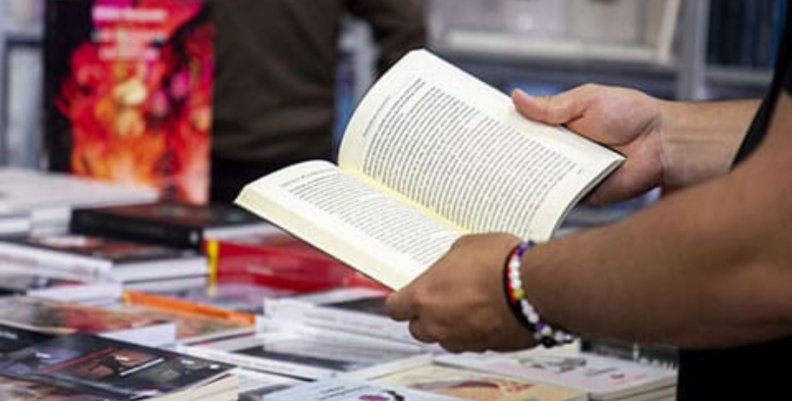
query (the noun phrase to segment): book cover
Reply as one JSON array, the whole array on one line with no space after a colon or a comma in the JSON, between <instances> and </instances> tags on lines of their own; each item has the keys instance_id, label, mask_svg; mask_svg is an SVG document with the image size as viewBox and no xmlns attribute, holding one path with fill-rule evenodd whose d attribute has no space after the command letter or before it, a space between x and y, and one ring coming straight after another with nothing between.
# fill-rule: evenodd
<instances>
[{"instance_id":1,"label":"book cover","mask_svg":"<svg viewBox=\"0 0 792 401\"><path fill-rule=\"evenodd\" d=\"M111 302L121 297L121 283L104 280L86 280L78 277L74 277L51 269L40 268L34 265L10 265L8 261L0 273L0 291L8 295L26 295L56 300L92 303Z\"/></svg>"},{"instance_id":2,"label":"book cover","mask_svg":"<svg viewBox=\"0 0 792 401\"><path fill-rule=\"evenodd\" d=\"M194 313L179 312L172 310L149 307L133 306L128 306L121 309L125 311L154 319L173 322L176 326L176 340L180 343L187 344L250 334L254 332L255 328L252 324Z\"/></svg>"},{"instance_id":3,"label":"book cover","mask_svg":"<svg viewBox=\"0 0 792 401\"><path fill-rule=\"evenodd\" d=\"M469 400L488 401L586 401L587 397L585 392L555 386L542 384L486 373L460 368L450 367L432 364L375 378L374 382L390 385L395 385Z\"/></svg>"},{"instance_id":4,"label":"book cover","mask_svg":"<svg viewBox=\"0 0 792 401\"><path fill-rule=\"evenodd\" d=\"M45 29L45 83L47 147L51 168L84 176L138 184L158 188L163 198L201 203L208 200L211 111L213 88L213 27L208 6L198 0L48 0L46 4Z\"/></svg>"},{"instance_id":5,"label":"book cover","mask_svg":"<svg viewBox=\"0 0 792 401\"><path fill-rule=\"evenodd\" d=\"M10 377L27 379L74 389L84 389L113 397L121 397L132 400L159 396L206 384L225 375L233 368L229 365L187 356L164 350L140 346L83 334L76 334L57 338L13 353L0 363L0 373Z\"/></svg>"},{"instance_id":6,"label":"book cover","mask_svg":"<svg viewBox=\"0 0 792 401\"><path fill-rule=\"evenodd\" d=\"M265 304L266 315L273 319L294 322L315 327L359 334L422 346L429 346L414 339L410 333L406 322L396 322L388 316L385 309L386 292L363 288L348 288L325 292L324 298L319 294L310 294L305 297L295 297L272 300Z\"/></svg>"},{"instance_id":7,"label":"book cover","mask_svg":"<svg viewBox=\"0 0 792 401\"><path fill-rule=\"evenodd\" d=\"M263 331L258 332L255 336L211 343L181 349L185 352L207 358L219 360L250 369L309 379L315 379L337 375L343 373L373 369L394 369L398 366L412 367L419 363L426 363L428 354L420 347L358 335L295 325L275 325L264 325Z\"/></svg>"},{"instance_id":8,"label":"book cover","mask_svg":"<svg viewBox=\"0 0 792 401\"><path fill-rule=\"evenodd\" d=\"M205 259L193 250L180 249L134 241L74 234L53 234L0 240L0 255L25 259L48 269L59 270L78 276L111 278L120 281L130 281L206 274L207 270Z\"/></svg>"},{"instance_id":9,"label":"book cover","mask_svg":"<svg viewBox=\"0 0 792 401\"><path fill-rule=\"evenodd\" d=\"M461 399L409 389L403 387L372 383L358 380L333 378L299 386L275 393L269 394L266 399L272 401L400 401L459 401Z\"/></svg>"},{"instance_id":10,"label":"book cover","mask_svg":"<svg viewBox=\"0 0 792 401\"><path fill-rule=\"evenodd\" d=\"M12 352L52 339L54 335L28 330L13 326L0 324L0 357Z\"/></svg>"},{"instance_id":11,"label":"book cover","mask_svg":"<svg viewBox=\"0 0 792 401\"><path fill-rule=\"evenodd\" d=\"M24 297L7 297L0 304L0 324L45 333L61 335L79 332L99 334L121 338L131 341L145 333L156 332L162 337L158 339L164 343L173 342L173 326L170 322L154 318L94 306ZM171 339L166 337L169 332ZM144 342L146 337L141 337Z\"/></svg>"},{"instance_id":12,"label":"book cover","mask_svg":"<svg viewBox=\"0 0 792 401\"><path fill-rule=\"evenodd\" d=\"M88 209L73 210L70 226L70 232L124 238L178 247L199 249L203 241L208 238L224 238L236 236L246 236L277 231L277 229L248 212L233 205L220 204L200 205L170 202L155 203Z\"/></svg>"},{"instance_id":13,"label":"book cover","mask_svg":"<svg viewBox=\"0 0 792 401\"><path fill-rule=\"evenodd\" d=\"M633 362L578 352L570 352L565 350L535 349L533 350L502 354L464 354L439 356L437 360L440 363L468 368L533 381L572 388L587 392L595 398L614 398L662 390L676 385L676 370L649 366Z\"/></svg>"},{"instance_id":14,"label":"book cover","mask_svg":"<svg viewBox=\"0 0 792 401\"><path fill-rule=\"evenodd\" d=\"M112 397L75 390L39 383L0 376L0 400L7 401L40 401L44 400L49 401L127 401L119 397Z\"/></svg>"},{"instance_id":15,"label":"book cover","mask_svg":"<svg viewBox=\"0 0 792 401\"><path fill-rule=\"evenodd\" d=\"M212 279L218 282L228 282L249 283L298 292L315 292L339 287L362 286L384 289L379 283L364 276L343 263L314 248L289 234L281 233L272 235L252 235L245 238L238 238L219 240L211 240L205 243L205 250L208 260Z\"/></svg>"}]
</instances>

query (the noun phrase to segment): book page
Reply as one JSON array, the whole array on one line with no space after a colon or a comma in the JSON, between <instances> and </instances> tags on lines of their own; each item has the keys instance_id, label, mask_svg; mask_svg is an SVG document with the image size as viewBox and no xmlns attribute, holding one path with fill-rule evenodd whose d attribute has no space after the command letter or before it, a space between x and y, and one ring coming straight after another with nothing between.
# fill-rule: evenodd
<instances>
[{"instance_id":1,"label":"book page","mask_svg":"<svg viewBox=\"0 0 792 401\"><path fill-rule=\"evenodd\" d=\"M359 172L472 232L506 232L537 241L547 240L572 206L591 188L624 159L620 155L564 129L531 122L518 115L508 97L460 70L425 51L413 51L392 68L372 89L355 112L345 134L338 163L342 169Z\"/></svg>"},{"instance_id":2,"label":"book page","mask_svg":"<svg viewBox=\"0 0 792 401\"><path fill-rule=\"evenodd\" d=\"M394 289L400 288L416 277L444 254L461 234L459 229L443 222L429 218L418 208L401 201L395 196L361 178L345 173L332 164L322 161L310 161L291 166L269 175L245 187L237 200L239 204L373 278Z\"/></svg>"}]
</instances>

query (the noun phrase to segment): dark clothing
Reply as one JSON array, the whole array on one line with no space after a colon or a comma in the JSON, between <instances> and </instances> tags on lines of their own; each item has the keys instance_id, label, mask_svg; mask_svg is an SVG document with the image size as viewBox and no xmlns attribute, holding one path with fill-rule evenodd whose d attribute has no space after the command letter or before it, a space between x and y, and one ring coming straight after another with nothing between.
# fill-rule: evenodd
<instances>
[{"instance_id":1,"label":"dark clothing","mask_svg":"<svg viewBox=\"0 0 792 401\"><path fill-rule=\"evenodd\" d=\"M407 50L424 46L425 34L422 6L419 0L216 0L212 2L216 26L216 70L213 143L212 148L212 199L216 201L230 201L245 183L276 169L302 160L330 158L334 112L334 89L340 27L343 16L348 13L369 22L382 56L378 65L381 71L397 61Z\"/></svg>"},{"instance_id":2,"label":"dark clothing","mask_svg":"<svg viewBox=\"0 0 792 401\"><path fill-rule=\"evenodd\" d=\"M722 350L690 351L680 351L680 362L678 392L678 401L707 400L743 400L792 399L789 381L792 376L792 337L765 343ZM792 68L790 68L790 53L792 53L792 8L788 8L786 25L771 89L764 100L738 153L735 164L742 162L757 148L767 133L780 92L792 94Z\"/></svg>"}]
</instances>

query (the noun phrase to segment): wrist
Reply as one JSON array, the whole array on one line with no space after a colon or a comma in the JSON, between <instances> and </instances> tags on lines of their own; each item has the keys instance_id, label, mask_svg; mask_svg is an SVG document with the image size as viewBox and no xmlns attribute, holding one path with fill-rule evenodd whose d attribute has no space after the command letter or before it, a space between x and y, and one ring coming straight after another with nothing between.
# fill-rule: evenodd
<instances>
[{"instance_id":1,"label":"wrist","mask_svg":"<svg viewBox=\"0 0 792 401\"><path fill-rule=\"evenodd\" d=\"M551 324L545 320L528 300L523 282L522 261L524 255L535 245L531 240L519 244L512 248L507 257L503 269L503 284L506 301L512 314L531 334L534 340L546 347L550 347L568 343L575 339L571 334Z\"/></svg>"}]
</instances>

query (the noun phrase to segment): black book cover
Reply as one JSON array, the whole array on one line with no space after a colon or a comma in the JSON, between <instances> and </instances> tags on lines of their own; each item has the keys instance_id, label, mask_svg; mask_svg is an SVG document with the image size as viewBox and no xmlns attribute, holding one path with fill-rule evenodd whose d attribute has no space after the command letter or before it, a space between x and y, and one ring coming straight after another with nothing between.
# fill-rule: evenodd
<instances>
[{"instance_id":1,"label":"black book cover","mask_svg":"<svg viewBox=\"0 0 792 401\"><path fill-rule=\"evenodd\" d=\"M9 353L20 350L39 343L53 339L55 336L6 325L0 324L0 356L4 356Z\"/></svg>"},{"instance_id":2,"label":"black book cover","mask_svg":"<svg viewBox=\"0 0 792 401\"><path fill-rule=\"evenodd\" d=\"M87 209L80 209L73 211L70 226L71 232L92 235L103 235L149 242L184 248L199 248L204 237L204 233L207 229L262 224L262 220L254 215L235 206L222 204L200 205L181 203L153 203L149 204Z\"/></svg>"},{"instance_id":3,"label":"black book cover","mask_svg":"<svg viewBox=\"0 0 792 401\"><path fill-rule=\"evenodd\" d=\"M31 380L60 387L133 400L159 396L197 386L224 376L234 366L183 355L163 350L140 346L83 334L75 334L61 337L12 353L0 361L0 374L10 377Z\"/></svg>"}]
</instances>

